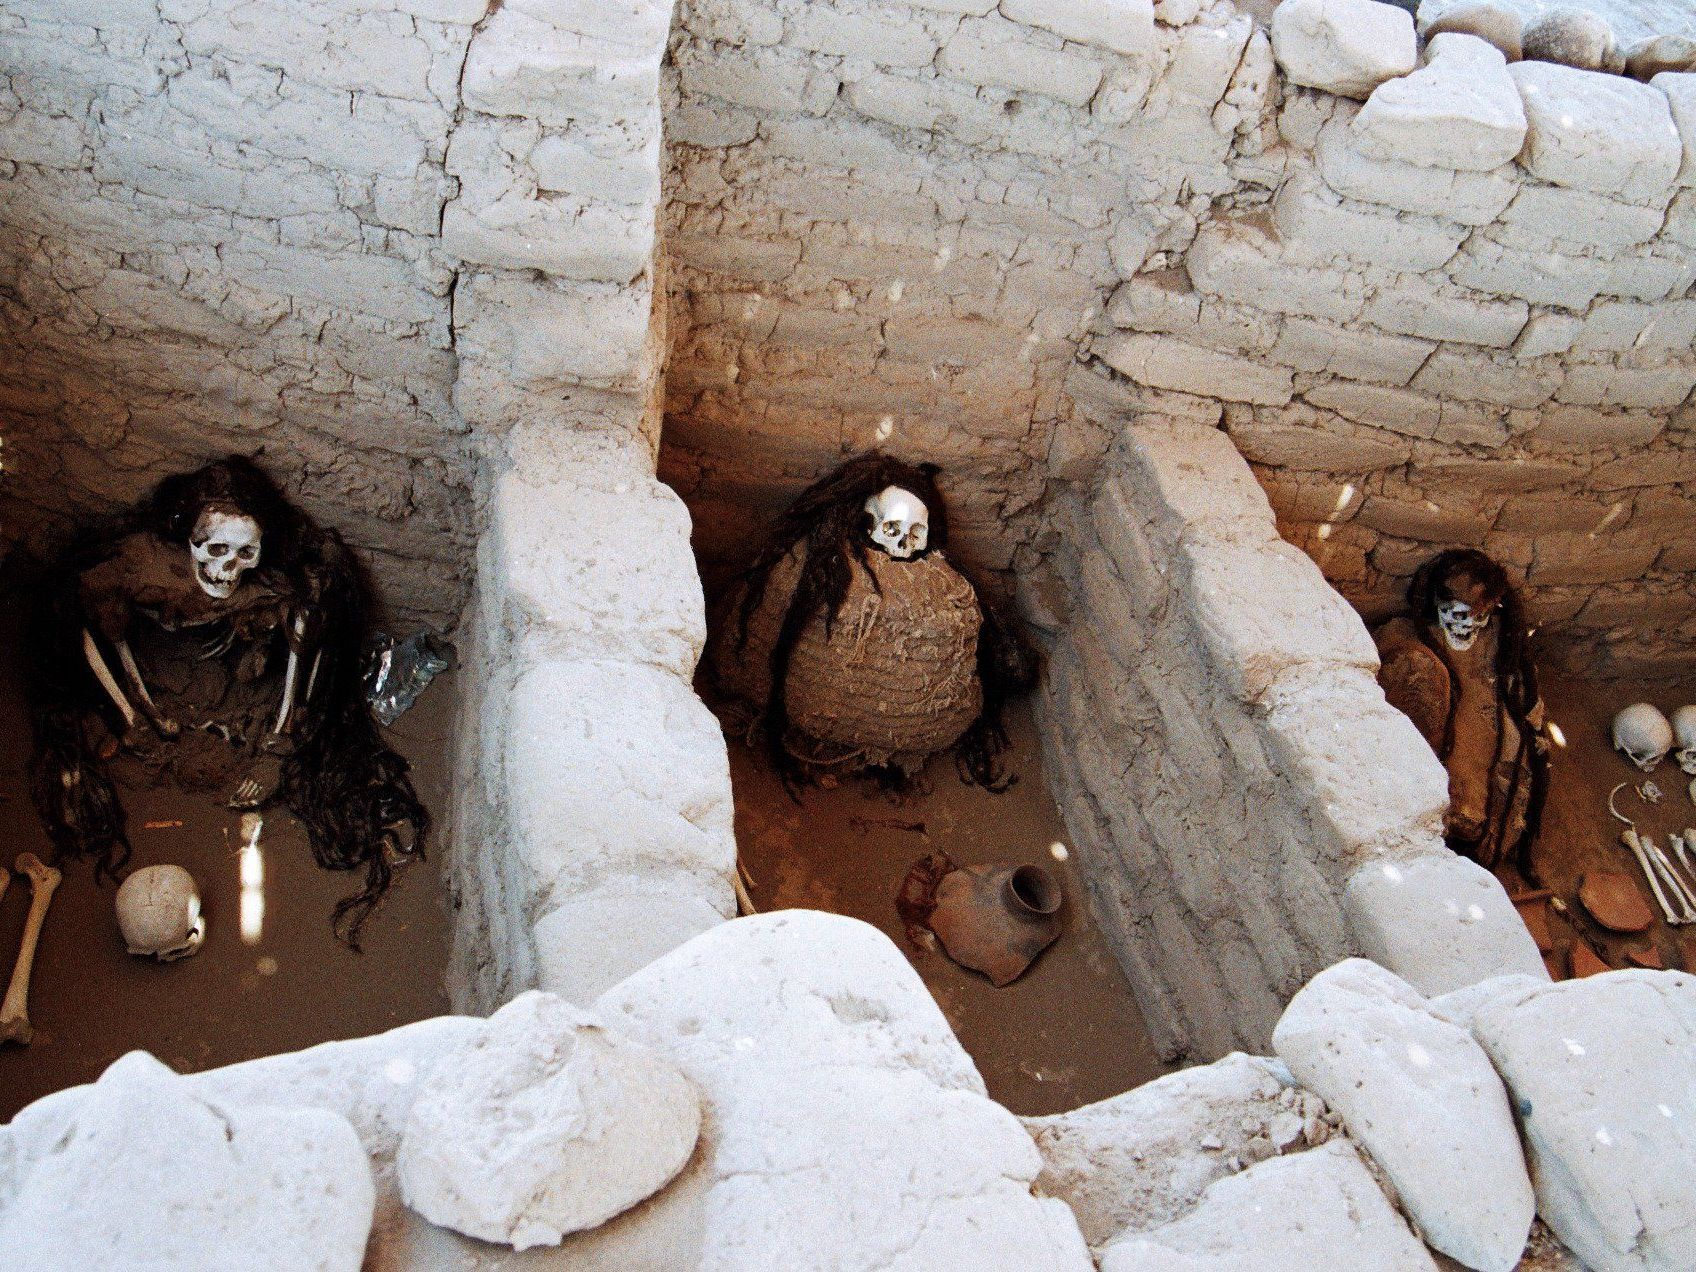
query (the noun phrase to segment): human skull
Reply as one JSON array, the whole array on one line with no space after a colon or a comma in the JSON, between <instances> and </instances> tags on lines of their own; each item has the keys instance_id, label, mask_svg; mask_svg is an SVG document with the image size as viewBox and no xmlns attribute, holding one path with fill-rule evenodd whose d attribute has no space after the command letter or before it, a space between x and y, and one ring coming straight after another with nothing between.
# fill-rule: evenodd
<instances>
[{"instance_id":1,"label":"human skull","mask_svg":"<svg viewBox=\"0 0 1696 1272\"><path fill-rule=\"evenodd\" d=\"M200 514L191 532L189 543L196 580L202 589L214 599L227 599L240 583L243 574L258 563L261 549L261 528L251 516L237 512L208 508Z\"/></svg>"},{"instance_id":2,"label":"human skull","mask_svg":"<svg viewBox=\"0 0 1696 1272\"><path fill-rule=\"evenodd\" d=\"M1679 707L1672 715L1671 724L1675 737L1676 744L1675 759L1684 773L1696 775L1696 704Z\"/></svg>"},{"instance_id":3,"label":"human skull","mask_svg":"<svg viewBox=\"0 0 1696 1272\"><path fill-rule=\"evenodd\" d=\"M1472 646L1481 632L1488 626L1491 616L1490 612L1478 613L1466 602L1444 597L1436 602L1437 617L1445 641L1452 650L1465 651Z\"/></svg>"},{"instance_id":4,"label":"human skull","mask_svg":"<svg viewBox=\"0 0 1696 1272\"><path fill-rule=\"evenodd\" d=\"M1647 703L1637 703L1622 709L1614 718L1612 729L1613 744L1616 750L1620 750L1642 771L1651 772L1674 746L1675 738L1673 727L1657 708Z\"/></svg>"},{"instance_id":5,"label":"human skull","mask_svg":"<svg viewBox=\"0 0 1696 1272\"><path fill-rule=\"evenodd\" d=\"M155 957L161 961L173 961L196 953L204 939L206 927L196 886L188 871L177 865L156 865L143 868L130 875L118 889L115 902L119 927L130 954Z\"/></svg>"},{"instance_id":6,"label":"human skull","mask_svg":"<svg viewBox=\"0 0 1696 1272\"><path fill-rule=\"evenodd\" d=\"M870 520L870 539L894 559L907 559L925 550L928 542L929 514L927 505L910 491L891 485L866 501L864 509Z\"/></svg>"}]
</instances>

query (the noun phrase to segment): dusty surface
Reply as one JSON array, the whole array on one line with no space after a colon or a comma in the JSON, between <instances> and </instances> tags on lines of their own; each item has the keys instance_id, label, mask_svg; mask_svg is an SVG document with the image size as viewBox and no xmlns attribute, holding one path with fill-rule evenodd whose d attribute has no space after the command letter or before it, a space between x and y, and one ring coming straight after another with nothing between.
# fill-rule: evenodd
<instances>
[{"instance_id":1,"label":"dusty surface","mask_svg":"<svg viewBox=\"0 0 1696 1272\"><path fill-rule=\"evenodd\" d=\"M1534 861L1541 884L1569 907L1564 915L1551 906L1547 913L1549 933L1556 948L1551 969L1559 976L1567 969L1576 928L1611 967L1633 966L1629 953L1657 953L1667 968L1696 968L1696 925L1667 927L1632 854L1618 839L1624 825L1608 813L1608 795L1618 783L1629 783L1615 798L1616 807L1671 856L1669 833L1696 825L1696 807L1687 791L1692 778L1681 772L1670 758L1646 776L1611 748L1611 720L1620 706L1648 700L1669 715L1679 705L1696 701L1696 676L1679 679L1584 680L1546 672L1541 683L1549 717L1564 735L1566 746L1553 748L1549 797ZM1637 935L1610 933L1592 920L1576 898L1583 873L1601 868L1626 874L1652 909L1656 919L1648 931ZM1659 804L1646 803L1634 790L1648 780L1655 782L1665 795ZM1526 885L1508 878L1509 893L1521 895Z\"/></svg>"},{"instance_id":2,"label":"dusty surface","mask_svg":"<svg viewBox=\"0 0 1696 1272\"><path fill-rule=\"evenodd\" d=\"M853 916L879 927L906 952L982 1074L992 1097L1019 1114L1036 1115L1062 1111L1125 1091L1163 1073L1120 967L1088 915L1082 880L1070 862L1056 862L1050 847L1068 838L1040 771L1036 732L1027 712L1018 707L1008 714L1012 741L1008 769L1022 779L999 797L959 782L951 761L933 762L925 773L931 791L900 804L861 783L806 790L799 805L789 800L759 753L733 740L730 750L739 850L760 910L803 906ZM947 852L957 863L1031 862L1055 871L1066 894L1063 935L1018 982L1000 990L936 952L914 948L906 941L894 899L912 863L935 849Z\"/></svg>"},{"instance_id":3,"label":"dusty surface","mask_svg":"<svg viewBox=\"0 0 1696 1272\"><path fill-rule=\"evenodd\" d=\"M240 920L238 817L208 796L124 787L134 854L132 866L176 862L194 874L205 902L209 933L199 954L169 966L131 957L122 947L113 912L114 885L95 886L88 863L70 863L47 917L32 980L29 1013L37 1031L31 1047L0 1046L0 1123L41 1094L92 1079L127 1050L144 1048L181 1072L389 1029L449 1009L441 984L449 933L434 844L432 860L404 874L365 928L361 956L334 942L328 926L331 907L355 887L355 876L318 869L300 826L281 810L267 814L261 841L264 909L258 940L244 943ZM46 857L50 847L27 795L28 723L16 677L16 640L8 626L0 643L0 865L27 849ZM446 765L453 693L450 677L442 677L389 734L412 763L418 789L440 824L446 809ZM0 905L0 977L10 977L28 904L28 882L16 878Z\"/></svg>"}]
</instances>

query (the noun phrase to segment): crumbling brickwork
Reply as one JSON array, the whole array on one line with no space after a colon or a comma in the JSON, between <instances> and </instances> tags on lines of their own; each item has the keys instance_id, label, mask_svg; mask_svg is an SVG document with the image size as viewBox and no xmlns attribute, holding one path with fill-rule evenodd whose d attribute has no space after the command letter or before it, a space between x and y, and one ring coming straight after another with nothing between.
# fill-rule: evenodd
<instances>
[{"instance_id":1,"label":"crumbling brickwork","mask_svg":"<svg viewBox=\"0 0 1696 1272\"><path fill-rule=\"evenodd\" d=\"M406 0L288 5L15 0L0 15L7 64L0 99L0 233L0 430L7 440L4 533L44 546L75 520L124 506L165 473L193 467L219 452L255 453L317 517L342 528L374 567L388 599L404 616L448 619L462 598L472 530L464 424L452 401L456 373L452 300L457 268L436 239L451 182L444 167L457 109L460 69L484 0Z\"/></svg>"}]
</instances>

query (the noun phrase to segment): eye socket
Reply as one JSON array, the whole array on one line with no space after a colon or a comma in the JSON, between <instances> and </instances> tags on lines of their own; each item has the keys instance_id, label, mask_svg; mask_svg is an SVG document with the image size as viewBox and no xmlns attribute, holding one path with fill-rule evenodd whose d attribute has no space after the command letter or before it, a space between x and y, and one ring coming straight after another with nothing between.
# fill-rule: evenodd
<instances>
[{"instance_id":1,"label":"eye socket","mask_svg":"<svg viewBox=\"0 0 1696 1272\"><path fill-rule=\"evenodd\" d=\"M893 521L886 521L883 526L883 532L887 535L897 535L900 531L900 526L899 522Z\"/></svg>"},{"instance_id":2,"label":"eye socket","mask_svg":"<svg viewBox=\"0 0 1696 1272\"><path fill-rule=\"evenodd\" d=\"M253 545L247 545L240 549L237 555L242 559L251 561L257 557L259 549Z\"/></svg>"},{"instance_id":3,"label":"eye socket","mask_svg":"<svg viewBox=\"0 0 1696 1272\"><path fill-rule=\"evenodd\" d=\"M214 558L220 558L228 554L229 550L228 545L220 543L211 543L206 550L208 555Z\"/></svg>"}]
</instances>

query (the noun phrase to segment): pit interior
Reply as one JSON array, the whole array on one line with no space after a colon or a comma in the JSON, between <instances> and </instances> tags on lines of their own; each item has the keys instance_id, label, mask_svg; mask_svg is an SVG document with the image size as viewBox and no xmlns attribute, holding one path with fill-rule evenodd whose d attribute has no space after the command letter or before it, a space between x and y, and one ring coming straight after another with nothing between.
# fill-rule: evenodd
<instances>
[{"instance_id":1,"label":"pit interior","mask_svg":"<svg viewBox=\"0 0 1696 1272\"><path fill-rule=\"evenodd\" d=\"M1627 685L1670 710L1690 693L1688 559L1648 539L1689 522L1688 429L1664 427L1675 405L1461 403L1464 428L1411 437L1393 410L1440 411L1446 388L1404 387L1424 361L1482 356L1443 331L1369 331L1375 358L1412 358L1395 393L1354 384L1333 360L1359 316L1279 309L1284 287L1232 292L1233 279L1312 279L1294 173L1311 178L1318 137L1339 107L1308 92L1281 98L1265 35L1230 4L1166 27L1135 73L1099 48L998 14L971 19L1045 71L933 61L964 20L948 4L890 22L855 6L686 2L655 41L655 101L595 119L596 164L548 168L522 128L562 129L546 104L457 99L473 23L419 18L417 83L394 66L310 64L288 38L191 32L168 104L130 68L150 15L111 50L54 42L50 22L20 45L34 82L34 136L1 205L10 275L6 390L7 540L49 543L54 533L133 500L157 477L233 449L260 453L314 516L344 531L372 567L395 628L452 627L469 608L485 509L509 436L540 434L560 450L612 418L687 504L710 597L793 494L849 456L877 447L942 466L957 554L1015 608L1047 659L1033 699L1013 712L1018 784L1002 797L960 787L945 761L905 805L854 785L785 798L755 754L730 737L738 843L760 907L837 908L882 928L906 948L892 901L911 860L932 846L963 861L1038 861L1063 879L1063 939L1004 991L939 956L908 950L989 1081L1020 1112L1047 1113L1146 1081L1167 1064L1264 1047L1282 1003L1318 969L1352 951L1339 897L1350 872L1375 851L1413 852L1412 815L1338 790L1313 739L1341 721L1393 732L1330 581L1370 619L1383 616L1414 566L1442 544L1478 541L1530 575L1546 618L1589 650L1652 650L1663 681L1595 662L1576 680L1551 665L1546 696L1569 744L1558 757L1545 880L1573 887L1593 845L1619 863L1615 827L1597 798L1625 776L1603 729ZM131 963L99 932L109 894L70 877L34 986L47 1014L78 1003L31 1051L0 1054L0 1112L146 1045L174 1065L201 1067L440 1011L448 934L519 951L453 1005L486 1007L539 981L528 927L575 892L534 881L498 832L487 858L444 863L459 875L449 919L434 868L411 871L374 921L362 961L331 944L323 923L345 880L310 868L284 826L269 829L266 943L241 945L233 913L229 817L171 796L133 795L137 851L202 863L212 943L193 962L165 969ZM477 749L449 726L456 687L443 681L402 721L398 736L445 828L452 821L503 828L446 754ZM1591 540L1641 561L1637 575L1565 570L1534 542L1540 509L1583 507L1592 472L1630 492L1625 513L1562 523L1559 547L1583 558ZM517 655L471 637L460 719L511 686ZM0 817L20 847L40 842L9 745ZM610 230L546 253L556 209L612 209ZM1580 351L1587 375L1630 379L1637 347ZM1373 280L1421 313L1434 267ZM1611 960L1652 945L1669 965L1691 966L1677 933L1606 946ZM188 137L234 185L208 183L172 156ZM7 738L23 738L14 685L3 698ZM319 125L301 136L268 120L302 110ZM18 897L0 915L0 941L15 941ZM1654 816L1678 824L1675 787ZM1647 619L1629 613L1634 594L1656 599Z\"/></svg>"}]
</instances>

